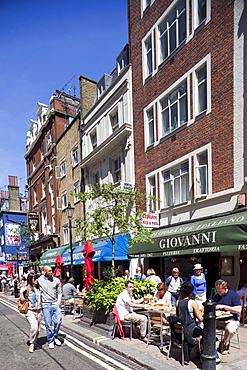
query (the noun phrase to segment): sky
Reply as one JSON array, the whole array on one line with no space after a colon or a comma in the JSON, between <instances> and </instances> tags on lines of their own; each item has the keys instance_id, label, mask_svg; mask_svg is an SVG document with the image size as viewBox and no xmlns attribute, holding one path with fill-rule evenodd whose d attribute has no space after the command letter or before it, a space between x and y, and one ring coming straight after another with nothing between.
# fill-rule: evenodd
<instances>
[{"instance_id":1,"label":"sky","mask_svg":"<svg viewBox=\"0 0 247 370\"><path fill-rule=\"evenodd\" d=\"M116 65L116 58L128 41L127 22L127 0L4 0L0 0L0 190L7 191L8 175L17 176L19 180L21 194L24 194L26 182L26 168L24 159L26 139L30 119L36 120L37 103L40 102L48 105L51 95L57 90L63 89L66 93L74 95L74 85L76 95L79 99L79 76L82 75L97 81L106 73L110 74Z\"/></svg>"}]
</instances>

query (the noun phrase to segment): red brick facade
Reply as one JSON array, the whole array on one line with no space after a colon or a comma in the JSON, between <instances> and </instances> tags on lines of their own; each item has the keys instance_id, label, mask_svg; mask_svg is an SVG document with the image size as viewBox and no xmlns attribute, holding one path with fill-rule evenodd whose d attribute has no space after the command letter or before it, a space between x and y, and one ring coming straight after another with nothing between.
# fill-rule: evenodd
<instances>
[{"instance_id":1,"label":"red brick facade","mask_svg":"<svg viewBox=\"0 0 247 370\"><path fill-rule=\"evenodd\" d=\"M171 3L176 3L168 0L155 0L147 11L141 14L141 0L129 0L129 30L130 58L133 69L133 113L136 181L143 192L145 188L145 175L158 168L164 166L202 146L211 143L212 151L212 193L218 192L232 188L234 184L233 169L233 36L234 0L221 1L211 0L211 18L209 22L202 25L192 34L192 0L190 0L189 19L189 36L158 68L155 73L143 82L142 40L148 33ZM156 145L145 150L144 129L144 110L150 103L156 99L182 76L208 55L210 55L211 71L211 112L197 116L191 124L185 125L166 136ZM187 93L190 98L190 114L193 118L192 74L190 78L190 86ZM154 56L156 52L156 27L153 32L154 38ZM158 114L156 114L155 124L156 136L158 133L158 124L157 120ZM153 61L156 70L156 57ZM157 100L154 105L157 113Z\"/></svg>"}]
</instances>

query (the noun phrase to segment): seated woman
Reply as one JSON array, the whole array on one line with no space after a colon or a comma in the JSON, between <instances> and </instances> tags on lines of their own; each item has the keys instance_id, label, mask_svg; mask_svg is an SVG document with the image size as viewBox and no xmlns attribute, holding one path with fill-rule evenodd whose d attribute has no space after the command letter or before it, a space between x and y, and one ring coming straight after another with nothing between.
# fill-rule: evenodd
<instances>
[{"instance_id":1,"label":"seated woman","mask_svg":"<svg viewBox=\"0 0 247 370\"><path fill-rule=\"evenodd\" d=\"M164 283L160 282L157 286L157 291L154 297L154 302L161 304L163 304L169 307L171 304L171 294L172 293L168 292L167 287Z\"/></svg>"},{"instance_id":2,"label":"seated woman","mask_svg":"<svg viewBox=\"0 0 247 370\"><path fill-rule=\"evenodd\" d=\"M195 300L191 299L194 287L188 282L184 282L181 287L180 291L180 295L181 299L177 303L177 315L182 323L183 327L184 335L183 349L184 351L184 363L188 366L190 359L190 354L189 356L190 351L196 344L193 338L201 336L203 333L203 329L197 326L196 319L201 322L203 321L203 317L199 309L198 303Z\"/></svg>"}]
</instances>

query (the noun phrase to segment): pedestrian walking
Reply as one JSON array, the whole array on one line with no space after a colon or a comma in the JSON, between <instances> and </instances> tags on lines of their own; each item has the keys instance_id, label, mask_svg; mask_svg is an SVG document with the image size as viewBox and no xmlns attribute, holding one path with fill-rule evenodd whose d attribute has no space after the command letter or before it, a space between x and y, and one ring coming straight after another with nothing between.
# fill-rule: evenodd
<instances>
[{"instance_id":1,"label":"pedestrian walking","mask_svg":"<svg viewBox=\"0 0 247 370\"><path fill-rule=\"evenodd\" d=\"M193 293L196 301L197 301L199 308L202 309L203 307L202 303L206 301L206 292L207 288L206 285L206 281L205 276L202 271L203 271L203 266L202 268L201 264L195 264L194 267L194 275L191 276L191 278L190 283L193 285L194 289Z\"/></svg>"},{"instance_id":2,"label":"pedestrian walking","mask_svg":"<svg viewBox=\"0 0 247 370\"><path fill-rule=\"evenodd\" d=\"M35 349L40 349L40 347L37 343L37 338L38 338L41 326L42 316L41 303L41 299L40 292L37 286L38 281L37 279L37 275L33 273L30 273L27 278L27 285L22 287L20 291L20 299L23 303L27 298L29 303L28 310L26 317L30 325L29 348L29 353L33 353Z\"/></svg>"},{"instance_id":3,"label":"pedestrian walking","mask_svg":"<svg viewBox=\"0 0 247 370\"><path fill-rule=\"evenodd\" d=\"M53 276L52 268L49 266L44 266L44 274L40 276L38 280L40 288L41 294L42 307L46 329L48 347L52 349L57 345L60 346L61 342L58 338L58 334L62 319L60 304L62 295L62 291L59 279Z\"/></svg>"}]
</instances>

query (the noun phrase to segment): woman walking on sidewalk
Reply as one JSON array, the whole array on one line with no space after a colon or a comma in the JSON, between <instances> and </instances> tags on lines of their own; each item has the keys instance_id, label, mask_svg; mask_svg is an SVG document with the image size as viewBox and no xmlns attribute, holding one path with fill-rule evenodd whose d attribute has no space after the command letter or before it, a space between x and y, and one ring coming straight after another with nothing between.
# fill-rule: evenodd
<instances>
[{"instance_id":1,"label":"woman walking on sidewalk","mask_svg":"<svg viewBox=\"0 0 247 370\"><path fill-rule=\"evenodd\" d=\"M27 278L27 286L23 286L20 291L20 296L21 302L28 298L29 304L28 313L27 311L26 317L30 325L30 339L29 352L32 353L34 352L34 349L40 349L40 346L36 343L40 330L42 317L40 292L37 286L38 281L35 273L30 273Z\"/></svg>"}]
</instances>

